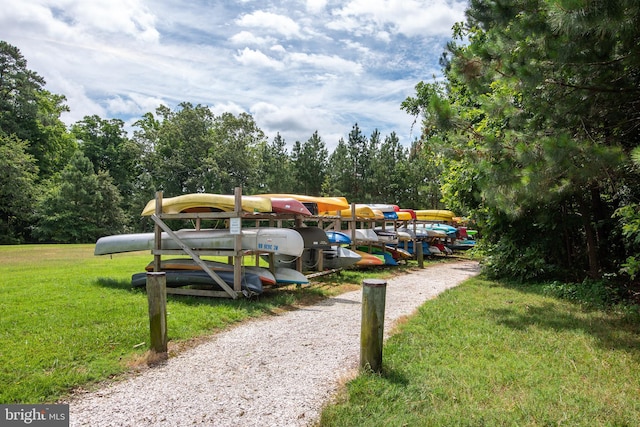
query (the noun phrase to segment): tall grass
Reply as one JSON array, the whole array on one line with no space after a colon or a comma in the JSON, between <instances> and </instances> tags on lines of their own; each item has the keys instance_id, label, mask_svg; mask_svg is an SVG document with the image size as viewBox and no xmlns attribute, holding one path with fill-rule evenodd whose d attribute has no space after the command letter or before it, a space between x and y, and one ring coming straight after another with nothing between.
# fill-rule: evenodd
<instances>
[{"instance_id":1,"label":"tall grass","mask_svg":"<svg viewBox=\"0 0 640 427\"><path fill-rule=\"evenodd\" d=\"M640 325L637 318L610 312L585 309L579 305L544 296L542 287L514 288L478 279L473 279L427 303L386 342L383 355L383 370L382 374L364 373L349 383L339 401L325 409L320 423L324 426L414 426L536 426L559 425L582 426L640 426Z\"/></svg>"}]
</instances>

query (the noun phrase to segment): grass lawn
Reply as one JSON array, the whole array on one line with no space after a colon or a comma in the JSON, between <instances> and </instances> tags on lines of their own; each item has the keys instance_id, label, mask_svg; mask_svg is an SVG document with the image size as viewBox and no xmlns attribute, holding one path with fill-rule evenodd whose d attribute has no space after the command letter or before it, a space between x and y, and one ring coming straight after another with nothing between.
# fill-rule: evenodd
<instances>
[{"instance_id":1,"label":"grass lawn","mask_svg":"<svg viewBox=\"0 0 640 427\"><path fill-rule=\"evenodd\" d=\"M640 420L640 324L638 316L593 310L542 295L542 286L512 287L475 278L427 303L414 316L398 327L398 333L385 342L382 373L364 373L348 383L337 402L324 410L321 422L322 426L543 426L556 425L579 426L639 426Z\"/></svg>"},{"instance_id":2,"label":"grass lawn","mask_svg":"<svg viewBox=\"0 0 640 427\"><path fill-rule=\"evenodd\" d=\"M149 325L146 293L142 290L132 290L130 286L131 275L142 271L152 257L148 252L120 254L109 256L93 256L94 244L82 245L40 245L0 246L0 404L53 402L63 397L76 387L86 387L94 383L125 372L144 364L149 346ZM189 344L189 340L208 335L229 325L253 317L272 314L296 304L309 303L352 287L375 272L344 272L338 282L336 276L314 279L314 286L297 289L293 287L278 289L252 299L201 298L169 295L167 304L169 347L170 354Z\"/></svg>"}]
</instances>

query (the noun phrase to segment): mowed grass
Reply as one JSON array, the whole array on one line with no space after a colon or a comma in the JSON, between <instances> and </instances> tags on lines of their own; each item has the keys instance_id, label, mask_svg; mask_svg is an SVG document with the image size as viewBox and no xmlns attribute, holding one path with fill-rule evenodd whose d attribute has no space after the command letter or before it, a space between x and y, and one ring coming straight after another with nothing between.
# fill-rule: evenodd
<instances>
[{"instance_id":1,"label":"mowed grass","mask_svg":"<svg viewBox=\"0 0 640 427\"><path fill-rule=\"evenodd\" d=\"M82 245L40 245L0 246L0 404L15 403L41 403L58 401L79 386L85 388L99 381L145 366L148 359L149 329L147 296L143 289L130 289L131 275L143 271L152 258L149 252L118 254L111 256L93 256L94 244ZM269 291L251 299L204 298L169 295L167 305L169 353L174 354L201 338L242 320L280 312L298 304L307 304L358 286L364 278L379 275L380 271L346 271L342 275L315 279L313 286L300 288L290 287Z\"/></svg>"},{"instance_id":2,"label":"mowed grass","mask_svg":"<svg viewBox=\"0 0 640 427\"><path fill-rule=\"evenodd\" d=\"M322 426L543 426L556 425L579 426L640 426L640 324L638 316L586 309L578 305L544 296L540 287L512 287L474 278L426 303L413 317L398 327L398 333L385 342L382 373L364 373L348 383L338 401L324 410L321 422Z\"/></svg>"}]
</instances>

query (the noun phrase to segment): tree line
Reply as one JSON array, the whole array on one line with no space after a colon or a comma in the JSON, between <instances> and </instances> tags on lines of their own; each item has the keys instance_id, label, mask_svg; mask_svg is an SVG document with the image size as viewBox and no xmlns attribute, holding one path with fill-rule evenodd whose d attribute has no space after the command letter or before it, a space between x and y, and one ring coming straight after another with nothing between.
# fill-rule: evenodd
<instances>
[{"instance_id":1,"label":"tree line","mask_svg":"<svg viewBox=\"0 0 640 427\"><path fill-rule=\"evenodd\" d=\"M104 235L150 230L151 224L139 216L142 209L159 189L168 197L186 193L202 192L232 194L235 187L241 186L244 194L277 193L344 196L351 201L361 203L393 203L408 207L423 208L439 206L437 178L423 167L424 160L420 151L402 146L394 132L384 137L376 130L367 137L356 123L346 139L340 139L331 153L317 130L307 141L295 141L290 149L280 134L269 140L248 113L213 115L207 106L185 102L172 109L163 105L145 114L133 124L132 136L128 133L122 120L88 116L68 127L59 118L67 109L64 96L47 92L43 78L27 67L27 62L17 47L0 40L0 193L0 243L56 242L61 243L87 243Z\"/></svg>"},{"instance_id":2,"label":"tree line","mask_svg":"<svg viewBox=\"0 0 640 427\"><path fill-rule=\"evenodd\" d=\"M447 208L474 219L482 233L483 269L489 276L522 280L555 280L606 284L595 288L613 293L608 299L640 294L640 14L640 3L634 0L514 0L507 2L470 0L465 22L457 23L441 60L444 79L417 83L415 93L398 106L419 120L422 135L407 148L399 143L396 135L364 134L356 123L330 153L318 130L306 141L294 141L292 150L279 134L269 141L249 114L213 114L206 106L183 103L173 110L163 105L139 118L129 136L121 120L89 116L67 128L59 119L66 109L64 96L45 91L43 78L28 69L19 49L0 41L0 237L3 243L46 241L59 242L90 242L101 235L146 229L150 225L139 218L140 209L160 189L168 196L191 192L232 193L235 186L242 186L244 194L279 193L344 196L351 202L395 203L408 208Z\"/></svg>"}]
</instances>

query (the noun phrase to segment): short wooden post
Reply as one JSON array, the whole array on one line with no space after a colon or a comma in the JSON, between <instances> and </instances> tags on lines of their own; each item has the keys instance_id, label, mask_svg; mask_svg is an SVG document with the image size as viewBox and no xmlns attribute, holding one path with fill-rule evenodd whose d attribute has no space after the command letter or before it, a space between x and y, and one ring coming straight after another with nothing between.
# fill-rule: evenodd
<instances>
[{"instance_id":1,"label":"short wooden post","mask_svg":"<svg viewBox=\"0 0 640 427\"><path fill-rule=\"evenodd\" d=\"M150 329L150 348L157 353L167 353L167 328L166 305L166 272L148 272L146 279L146 289L148 298Z\"/></svg>"},{"instance_id":2,"label":"short wooden post","mask_svg":"<svg viewBox=\"0 0 640 427\"><path fill-rule=\"evenodd\" d=\"M362 306L361 336L360 357L360 369L369 369L374 372L380 372L382 367L382 357L384 330L384 322L386 295L386 289L387 281L379 279L365 279L363 283Z\"/></svg>"},{"instance_id":3,"label":"short wooden post","mask_svg":"<svg viewBox=\"0 0 640 427\"><path fill-rule=\"evenodd\" d=\"M423 245L423 241L421 240L416 240L414 244L417 256L418 266L420 268L424 268L424 262Z\"/></svg>"}]
</instances>

